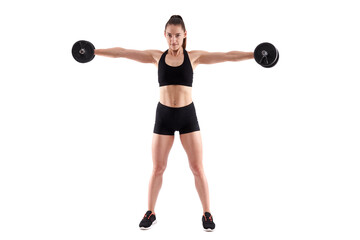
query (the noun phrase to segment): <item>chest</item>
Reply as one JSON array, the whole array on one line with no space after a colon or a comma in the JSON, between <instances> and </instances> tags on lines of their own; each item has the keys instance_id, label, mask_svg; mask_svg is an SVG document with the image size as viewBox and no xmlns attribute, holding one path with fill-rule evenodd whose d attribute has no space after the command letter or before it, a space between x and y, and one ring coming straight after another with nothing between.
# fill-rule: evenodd
<instances>
[{"instance_id":1,"label":"chest","mask_svg":"<svg viewBox=\"0 0 360 240\"><path fill-rule=\"evenodd\" d=\"M182 65L185 59L183 53L181 56L175 57L170 55L170 54L166 54L168 55L165 55L165 64L172 67L177 67ZM193 71L198 65L197 61L195 61L193 56L192 56L191 52L188 52L188 55ZM160 59L159 57L157 64L158 67L158 63Z\"/></svg>"},{"instance_id":2,"label":"chest","mask_svg":"<svg viewBox=\"0 0 360 240\"><path fill-rule=\"evenodd\" d=\"M176 57L172 56L168 54L165 57L165 63L170 66L174 67L178 67L178 66L182 65L182 64L184 61L184 55L183 55Z\"/></svg>"}]
</instances>

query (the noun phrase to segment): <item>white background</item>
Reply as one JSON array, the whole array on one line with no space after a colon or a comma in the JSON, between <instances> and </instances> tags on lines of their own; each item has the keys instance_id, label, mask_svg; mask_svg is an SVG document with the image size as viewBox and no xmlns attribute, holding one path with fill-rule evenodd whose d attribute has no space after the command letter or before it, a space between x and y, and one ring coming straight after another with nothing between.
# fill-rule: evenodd
<instances>
[{"instance_id":1,"label":"white background","mask_svg":"<svg viewBox=\"0 0 360 240\"><path fill-rule=\"evenodd\" d=\"M6 1L1 2L0 127L0 239L87 239L182 239L187 238L214 239L360 239L359 175L360 145L359 44L358 25L360 18L354 1L135 1ZM156 107L159 97L156 66L125 59L116 59L97 56L92 62L85 64L76 63L71 54L72 45L79 40L89 40L98 48L120 47L139 50L154 49L165 51L168 47L163 33L165 24L173 13L182 15L188 32L187 50L226 51L252 51L260 42L272 42L280 51L280 59L275 68L264 69L252 60L199 66L194 72L193 95L203 142L205 172L209 182L211 209L217 227L214 233L203 232L201 222L202 208L178 133L168 160L168 165L156 207L158 224L150 231L140 231L138 225L147 209L147 189L152 169L151 146Z\"/></svg>"}]
</instances>

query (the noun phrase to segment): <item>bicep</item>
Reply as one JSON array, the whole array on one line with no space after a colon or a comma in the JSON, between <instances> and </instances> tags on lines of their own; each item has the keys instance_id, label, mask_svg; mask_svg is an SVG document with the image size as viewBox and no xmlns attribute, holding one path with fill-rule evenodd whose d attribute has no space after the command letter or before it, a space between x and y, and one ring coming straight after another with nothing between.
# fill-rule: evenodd
<instances>
[{"instance_id":1,"label":"bicep","mask_svg":"<svg viewBox=\"0 0 360 240\"><path fill-rule=\"evenodd\" d=\"M212 64L219 63L223 62L230 61L229 54L225 52L214 52L200 51L196 51L197 54L196 54L198 58L197 59L198 64Z\"/></svg>"},{"instance_id":2,"label":"bicep","mask_svg":"<svg viewBox=\"0 0 360 240\"><path fill-rule=\"evenodd\" d=\"M138 50L128 49L124 49L124 50L121 57L122 57L130 59L143 63L152 63L156 64L157 60L155 55L159 53L157 52L161 52L162 51L154 50Z\"/></svg>"}]
</instances>

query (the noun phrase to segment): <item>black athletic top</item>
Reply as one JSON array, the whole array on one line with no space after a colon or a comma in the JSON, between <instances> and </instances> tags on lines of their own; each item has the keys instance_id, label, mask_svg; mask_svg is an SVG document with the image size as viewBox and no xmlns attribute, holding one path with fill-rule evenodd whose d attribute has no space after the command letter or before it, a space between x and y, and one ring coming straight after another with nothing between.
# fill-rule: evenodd
<instances>
[{"instance_id":1,"label":"black athletic top","mask_svg":"<svg viewBox=\"0 0 360 240\"><path fill-rule=\"evenodd\" d=\"M158 81L160 86L171 85L183 85L192 87L193 77L193 71L192 66L187 52L184 48L184 59L183 63L179 66L175 66L175 67L167 65L165 62L165 57L168 52L168 50L165 51L162 55L159 61L158 66Z\"/></svg>"}]
</instances>

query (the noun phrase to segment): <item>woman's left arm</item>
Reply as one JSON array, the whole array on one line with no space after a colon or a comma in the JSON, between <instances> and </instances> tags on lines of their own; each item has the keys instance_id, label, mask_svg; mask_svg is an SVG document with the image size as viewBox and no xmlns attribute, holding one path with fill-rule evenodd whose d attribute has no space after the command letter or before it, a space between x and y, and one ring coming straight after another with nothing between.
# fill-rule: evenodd
<instances>
[{"instance_id":1,"label":"woman's left arm","mask_svg":"<svg viewBox=\"0 0 360 240\"><path fill-rule=\"evenodd\" d=\"M244 60L253 59L254 57L254 53L252 52L233 51L227 52L210 52L198 50L193 50L195 51L191 51L192 54L195 58L198 64L211 64L224 62L229 61L240 61Z\"/></svg>"}]
</instances>

